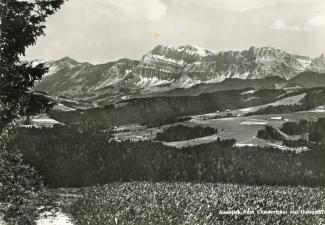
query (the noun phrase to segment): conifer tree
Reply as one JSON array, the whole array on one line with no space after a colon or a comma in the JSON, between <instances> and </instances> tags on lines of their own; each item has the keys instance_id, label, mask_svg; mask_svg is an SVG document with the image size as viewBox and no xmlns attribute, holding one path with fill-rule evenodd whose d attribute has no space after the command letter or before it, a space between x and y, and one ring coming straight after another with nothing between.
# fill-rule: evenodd
<instances>
[{"instance_id":1,"label":"conifer tree","mask_svg":"<svg viewBox=\"0 0 325 225\"><path fill-rule=\"evenodd\" d=\"M45 21L47 17L55 13L60 7L65 0L1 0L0 3L0 207L5 202L8 206L5 211L5 218L15 224L32 224L35 217L31 201L35 196L41 185L39 177L34 169L23 163L21 153L14 144L10 142L13 135L14 120L18 117L49 110L51 108L51 104L48 99L40 95L36 95L31 91L36 80L40 80L47 70L44 64L40 64L34 66L27 62L22 62L21 57L25 55L26 48L35 44L38 37L44 35Z\"/></svg>"}]
</instances>

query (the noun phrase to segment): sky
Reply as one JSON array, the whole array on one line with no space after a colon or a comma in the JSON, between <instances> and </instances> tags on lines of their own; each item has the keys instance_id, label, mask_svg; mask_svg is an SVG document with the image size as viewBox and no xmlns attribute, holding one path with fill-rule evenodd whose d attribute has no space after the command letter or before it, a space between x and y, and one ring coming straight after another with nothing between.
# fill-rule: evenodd
<instances>
[{"instance_id":1,"label":"sky","mask_svg":"<svg viewBox=\"0 0 325 225\"><path fill-rule=\"evenodd\" d=\"M68 0L58 12L47 19L45 32L46 36L40 37L35 45L27 49L25 58L29 60L33 59L54 60L68 56L81 62L100 63L117 60L123 58L139 59L158 44L175 46L175 47L188 44L202 47L216 52L228 50L242 50L254 46L258 47L271 46L295 54L316 57L325 52L325 0Z\"/></svg>"}]
</instances>

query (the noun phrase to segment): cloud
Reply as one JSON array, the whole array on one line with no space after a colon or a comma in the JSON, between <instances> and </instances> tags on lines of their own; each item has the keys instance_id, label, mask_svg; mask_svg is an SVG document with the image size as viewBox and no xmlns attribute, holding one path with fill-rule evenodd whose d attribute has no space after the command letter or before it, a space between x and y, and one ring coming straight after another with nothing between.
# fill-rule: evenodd
<instances>
[{"instance_id":1,"label":"cloud","mask_svg":"<svg viewBox=\"0 0 325 225\"><path fill-rule=\"evenodd\" d=\"M278 19L274 20L272 24L270 25L270 29L279 30L299 31L306 30L310 30L314 28L321 27L325 27L325 16L319 15L321 16L315 16L309 19L303 26L301 25L287 25L287 24L284 20L280 19Z\"/></svg>"},{"instance_id":2,"label":"cloud","mask_svg":"<svg viewBox=\"0 0 325 225\"><path fill-rule=\"evenodd\" d=\"M223 10L236 11L240 12L263 7L267 4L268 1L254 0L244 0L246 1L240 0L205 0L201 1L193 0L174 0L175 3L185 5L196 4L200 6L211 7Z\"/></svg>"},{"instance_id":3,"label":"cloud","mask_svg":"<svg viewBox=\"0 0 325 225\"><path fill-rule=\"evenodd\" d=\"M305 5L310 7L315 5L316 9L320 4L323 4L323 0L266 0L211 0L201 0L203 1L195 0L172 0L176 3L186 5L195 4L200 6L211 7L223 10L232 11L242 12L251 10L271 7L278 6L292 6Z\"/></svg>"},{"instance_id":4,"label":"cloud","mask_svg":"<svg viewBox=\"0 0 325 225\"><path fill-rule=\"evenodd\" d=\"M270 26L271 29L280 30L286 30L287 28L287 27L284 21L280 19L276 19L278 20L274 20L272 24Z\"/></svg>"},{"instance_id":5,"label":"cloud","mask_svg":"<svg viewBox=\"0 0 325 225\"><path fill-rule=\"evenodd\" d=\"M145 19L154 21L162 18L166 14L167 10L167 6L160 0L91 0L96 6L97 10L102 11L108 11L123 19Z\"/></svg>"},{"instance_id":6,"label":"cloud","mask_svg":"<svg viewBox=\"0 0 325 225\"><path fill-rule=\"evenodd\" d=\"M308 25L312 27L325 27L325 16L316 16L312 18L308 21Z\"/></svg>"},{"instance_id":7,"label":"cloud","mask_svg":"<svg viewBox=\"0 0 325 225\"><path fill-rule=\"evenodd\" d=\"M271 25L270 24L270 29L279 30L283 30L296 31L309 30L312 28L308 26L292 25L287 25L285 21L281 19L275 19Z\"/></svg>"}]
</instances>

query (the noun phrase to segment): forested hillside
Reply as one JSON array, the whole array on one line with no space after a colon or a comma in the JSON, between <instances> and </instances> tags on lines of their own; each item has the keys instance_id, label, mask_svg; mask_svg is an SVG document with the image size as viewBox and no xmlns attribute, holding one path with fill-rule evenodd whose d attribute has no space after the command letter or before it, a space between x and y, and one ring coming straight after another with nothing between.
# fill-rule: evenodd
<instances>
[{"instance_id":1,"label":"forested hillside","mask_svg":"<svg viewBox=\"0 0 325 225\"><path fill-rule=\"evenodd\" d=\"M288 135L294 135L298 137L297 140L292 140L284 138L271 126L266 126L264 130L259 130L257 136L258 137L263 139L274 140L276 141L279 140L283 141L283 144L290 147L308 147L309 149L314 151L320 149L324 152L325 140L325 118L321 118L316 121L312 121L302 120L298 123L296 122L287 122L282 125L281 131Z\"/></svg>"},{"instance_id":2,"label":"forested hillside","mask_svg":"<svg viewBox=\"0 0 325 225\"><path fill-rule=\"evenodd\" d=\"M305 185L309 186L320 185L325 185L324 150L316 149L312 151L299 153L269 148L252 147L234 148L235 140L218 140L212 143L179 149L167 146L157 142L145 141L132 142L126 141L121 143L110 140L110 134L99 129L76 127L57 127L51 129L20 129L18 137L15 141L23 153L24 160L37 168L44 177L46 184L53 187L71 187L86 186L118 181L175 181L248 183L252 184Z\"/></svg>"},{"instance_id":3,"label":"forested hillside","mask_svg":"<svg viewBox=\"0 0 325 225\"><path fill-rule=\"evenodd\" d=\"M289 105L285 105L269 106L265 108L263 108L255 112L245 114L247 115L251 115L272 114L278 114L295 112L302 111L310 110L315 108L319 106L325 105L325 88L312 88L310 89L303 89L298 92L301 93L306 93L306 96L297 104Z\"/></svg>"},{"instance_id":4,"label":"forested hillside","mask_svg":"<svg viewBox=\"0 0 325 225\"><path fill-rule=\"evenodd\" d=\"M248 107L272 102L278 100L278 96L285 94L284 90L267 89L259 90L250 95L241 95L248 89L243 89L237 90L222 91L214 93L202 94L198 96L159 97L141 98L137 98L123 101L113 105L106 106L102 108L97 108L86 110L80 110L69 112L53 112L50 114L52 118L64 123L85 123L103 126L115 126L136 123L144 125L157 125L169 123L177 121L177 117L227 110L228 109L235 109Z\"/></svg>"}]
</instances>

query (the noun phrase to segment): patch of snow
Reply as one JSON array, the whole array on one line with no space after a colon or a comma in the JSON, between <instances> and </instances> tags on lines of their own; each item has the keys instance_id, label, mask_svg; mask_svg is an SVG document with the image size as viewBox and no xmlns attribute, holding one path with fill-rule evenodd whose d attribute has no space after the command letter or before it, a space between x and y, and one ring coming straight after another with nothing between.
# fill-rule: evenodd
<instances>
[{"instance_id":1,"label":"patch of snow","mask_svg":"<svg viewBox=\"0 0 325 225\"><path fill-rule=\"evenodd\" d=\"M244 112L250 112L256 110L257 107L249 107L247 108L240 109L237 111Z\"/></svg>"},{"instance_id":2,"label":"patch of snow","mask_svg":"<svg viewBox=\"0 0 325 225\"><path fill-rule=\"evenodd\" d=\"M187 76L184 76L182 77L176 82L174 86L180 88L189 88L201 83L203 83L199 80L196 80L191 78Z\"/></svg>"},{"instance_id":3,"label":"patch of snow","mask_svg":"<svg viewBox=\"0 0 325 225\"><path fill-rule=\"evenodd\" d=\"M267 107L272 106L287 105L291 105L300 104L300 102L306 95L306 93L302 93L302 94L285 98L282 99L275 102L263 105L256 106L252 107L244 108L236 110L234 111L238 113L243 112L254 112Z\"/></svg>"},{"instance_id":4,"label":"patch of snow","mask_svg":"<svg viewBox=\"0 0 325 225\"><path fill-rule=\"evenodd\" d=\"M59 69L57 66L49 66L49 69L47 73L45 74L44 74L43 78L46 77L50 76L56 73Z\"/></svg>"},{"instance_id":5,"label":"patch of snow","mask_svg":"<svg viewBox=\"0 0 325 225\"><path fill-rule=\"evenodd\" d=\"M78 71L74 73L71 77L72 78L70 79L75 78L81 73L81 70L78 70ZM83 79L84 78L81 78L81 82Z\"/></svg>"},{"instance_id":6,"label":"patch of snow","mask_svg":"<svg viewBox=\"0 0 325 225\"><path fill-rule=\"evenodd\" d=\"M132 98L132 96L130 95L126 95L128 96L122 96L121 98L122 100L126 100Z\"/></svg>"},{"instance_id":7,"label":"patch of snow","mask_svg":"<svg viewBox=\"0 0 325 225\"><path fill-rule=\"evenodd\" d=\"M59 111L69 112L67 111L75 111L76 109L68 107L60 103L58 104L57 104L52 108Z\"/></svg>"},{"instance_id":8,"label":"patch of snow","mask_svg":"<svg viewBox=\"0 0 325 225\"><path fill-rule=\"evenodd\" d=\"M296 147L298 148L284 146L282 145L272 143L268 143L269 145L269 146L280 149L280 150L289 151L293 151L300 152L310 150L306 147Z\"/></svg>"},{"instance_id":9,"label":"patch of snow","mask_svg":"<svg viewBox=\"0 0 325 225\"><path fill-rule=\"evenodd\" d=\"M50 76L56 73L59 69L57 66L53 65L51 65L51 62L53 62L53 61L49 61L37 59L30 61L29 64L30 65L33 67L35 67L40 64L42 63L45 64L46 67L48 67L48 72L45 74L44 74L42 78L49 76Z\"/></svg>"},{"instance_id":10,"label":"patch of snow","mask_svg":"<svg viewBox=\"0 0 325 225\"><path fill-rule=\"evenodd\" d=\"M270 106L287 105L292 105L299 104L299 103L306 95L306 93L301 93L303 94L298 95L285 98L282 99L273 103L268 104L265 106Z\"/></svg>"},{"instance_id":11,"label":"patch of snow","mask_svg":"<svg viewBox=\"0 0 325 225\"><path fill-rule=\"evenodd\" d=\"M107 74L115 74L116 76L112 78L108 78L108 79L104 81L99 83L100 84L90 90L97 90L102 88L105 87L117 84L118 83L123 80L124 80L125 77L133 71L131 70L125 70L124 75L120 76L118 76L119 72L118 68L115 66L111 68L107 71Z\"/></svg>"},{"instance_id":12,"label":"patch of snow","mask_svg":"<svg viewBox=\"0 0 325 225\"><path fill-rule=\"evenodd\" d=\"M206 81L203 83L218 83L224 81L226 79L231 77L231 73L229 71L228 73L224 73L216 75L217 76L212 79Z\"/></svg>"},{"instance_id":13,"label":"patch of snow","mask_svg":"<svg viewBox=\"0 0 325 225\"><path fill-rule=\"evenodd\" d=\"M75 100L71 99L65 98L56 97L57 100L61 100L67 102L79 104L79 102Z\"/></svg>"},{"instance_id":14,"label":"patch of snow","mask_svg":"<svg viewBox=\"0 0 325 225\"><path fill-rule=\"evenodd\" d=\"M33 122L38 123L48 123L55 124L59 124L61 123L53 119L49 118L34 118L30 120Z\"/></svg>"},{"instance_id":15,"label":"patch of snow","mask_svg":"<svg viewBox=\"0 0 325 225\"><path fill-rule=\"evenodd\" d=\"M186 62L182 60L177 60L169 58L168 58L164 56L153 54L148 54L144 56L143 61L144 64L150 64L152 61L152 59L160 60L171 64L183 66L187 63Z\"/></svg>"},{"instance_id":16,"label":"patch of snow","mask_svg":"<svg viewBox=\"0 0 325 225\"><path fill-rule=\"evenodd\" d=\"M244 100L247 102L255 99L259 99L259 97L250 97Z\"/></svg>"},{"instance_id":17,"label":"patch of snow","mask_svg":"<svg viewBox=\"0 0 325 225\"><path fill-rule=\"evenodd\" d=\"M247 77L248 77L250 73L248 72L246 72L241 74L237 73L232 77L234 78L243 79L247 79Z\"/></svg>"},{"instance_id":18,"label":"patch of snow","mask_svg":"<svg viewBox=\"0 0 325 225\"><path fill-rule=\"evenodd\" d=\"M206 56L207 55L207 51L206 50L202 48L196 47L196 51L198 54L198 55L202 56Z\"/></svg>"},{"instance_id":19,"label":"patch of snow","mask_svg":"<svg viewBox=\"0 0 325 225\"><path fill-rule=\"evenodd\" d=\"M197 46L192 46L195 48L195 52L199 55L203 57L204 56L208 56L206 55L213 53L207 50Z\"/></svg>"},{"instance_id":20,"label":"patch of snow","mask_svg":"<svg viewBox=\"0 0 325 225\"><path fill-rule=\"evenodd\" d=\"M207 50L198 46L193 45L191 46L182 46L176 49L178 51L185 51L187 54L192 55L197 55L201 57L208 56L206 55L213 54L213 52L209 50Z\"/></svg>"},{"instance_id":21,"label":"patch of snow","mask_svg":"<svg viewBox=\"0 0 325 225\"><path fill-rule=\"evenodd\" d=\"M144 77L140 76L140 80L136 85L143 88L145 87L158 86L172 83L174 81L173 79L165 80L160 79L156 77Z\"/></svg>"},{"instance_id":22,"label":"patch of snow","mask_svg":"<svg viewBox=\"0 0 325 225\"><path fill-rule=\"evenodd\" d=\"M239 124L244 125L265 125L268 123L266 122L252 121L248 122L250 121L246 121Z\"/></svg>"},{"instance_id":23,"label":"patch of snow","mask_svg":"<svg viewBox=\"0 0 325 225\"><path fill-rule=\"evenodd\" d=\"M252 94L256 92L257 91L253 89L245 92L242 92L241 95L250 94Z\"/></svg>"},{"instance_id":24,"label":"patch of snow","mask_svg":"<svg viewBox=\"0 0 325 225\"><path fill-rule=\"evenodd\" d=\"M280 116L274 116L276 117L271 117L270 120L283 120L284 118Z\"/></svg>"},{"instance_id":25,"label":"patch of snow","mask_svg":"<svg viewBox=\"0 0 325 225\"><path fill-rule=\"evenodd\" d=\"M39 219L36 221L36 225L73 225L73 224L70 218L64 213L59 211L60 212L45 212L41 214Z\"/></svg>"},{"instance_id":26,"label":"patch of snow","mask_svg":"<svg viewBox=\"0 0 325 225\"><path fill-rule=\"evenodd\" d=\"M99 83L100 84L91 89L92 90L98 90L105 87L116 84L122 80L124 79L117 77L112 78L114 79L108 79L104 81Z\"/></svg>"},{"instance_id":27,"label":"patch of snow","mask_svg":"<svg viewBox=\"0 0 325 225\"><path fill-rule=\"evenodd\" d=\"M261 145L258 142L256 143L240 142L235 144L234 146L237 147L246 147L263 146L268 146L284 151L292 151L299 152L306 151L310 150L306 147L296 147L298 148L284 146L279 144L276 144L262 140L262 143L265 143Z\"/></svg>"},{"instance_id":28,"label":"patch of snow","mask_svg":"<svg viewBox=\"0 0 325 225\"><path fill-rule=\"evenodd\" d=\"M40 64L42 63L46 63L47 61L39 59L34 59L36 60L32 60L29 64L30 65L33 67L35 67Z\"/></svg>"},{"instance_id":29,"label":"patch of snow","mask_svg":"<svg viewBox=\"0 0 325 225\"><path fill-rule=\"evenodd\" d=\"M172 142L161 142L165 145L174 147L179 148L183 148L183 147L199 145L209 143L215 141L219 138L219 135L217 134L213 135L212 135L199 138L187 140L186 141Z\"/></svg>"},{"instance_id":30,"label":"patch of snow","mask_svg":"<svg viewBox=\"0 0 325 225\"><path fill-rule=\"evenodd\" d=\"M202 57L212 54L216 54L215 53L211 51L200 47L195 45L188 45L177 47L175 47L170 45L166 47L172 50L172 51L183 52L184 52L189 55L196 55Z\"/></svg>"},{"instance_id":31,"label":"patch of snow","mask_svg":"<svg viewBox=\"0 0 325 225\"><path fill-rule=\"evenodd\" d=\"M227 78L226 77L222 75L223 76L218 76L212 79L206 81L203 83L218 83L223 81Z\"/></svg>"},{"instance_id":32,"label":"patch of snow","mask_svg":"<svg viewBox=\"0 0 325 225\"><path fill-rule=\"evenodd\" d=\"M235 146L238 147L253 147L256 145L249 143L236 143Z\"/></svg>"},{"instance_id":33,"label":"patch of snow","mask_svg":"<svg viewBox=\"0 0 325 225\"><path fill-rule=\"evenodd\" d=\"M320 106L314 109L308 111L310 112L314 112L321 113L325 112L325 106Z\"/></svg>"},{"instance_id":34,"label":"patch of snow","mask_svg":"<svg viewBox=\"0 0 325 225\"><path fill-rule=\"evenodd\" d=\"M310 112L323 113L325 113L325 109L315 109L313 110L308 111Z\"/></svg>"},{"instance_id":35,"label":"patch of snow","mask_svg":"<svg viewBox=\"0 0 325 225\"><path fill-rule=\"evenodd\" d=\"M132 72L131 68L130 70L125 70L125 76L131 73Z\"/></svg>"},{"instance_id":36,"label":"patch of snow","mask_svg":"<svg viewBox=\"0 0 325 225\"><path fill-rule=\"evenodd\" d=\"M308 59L309 60L303 59L297 59L297 60L301 65L303 69L307 69L307 67L309 67L312 62L311 58L310 60Z\"/></svg>"}]
</instances>

